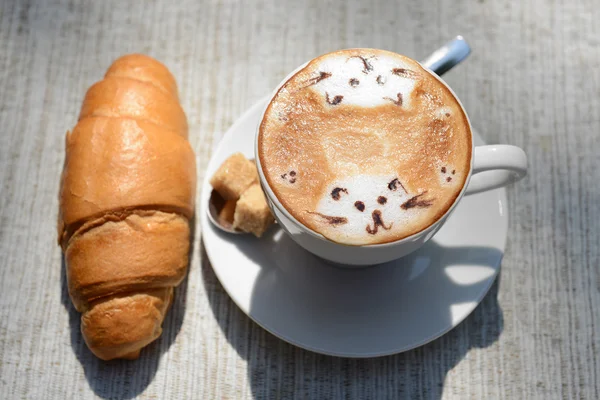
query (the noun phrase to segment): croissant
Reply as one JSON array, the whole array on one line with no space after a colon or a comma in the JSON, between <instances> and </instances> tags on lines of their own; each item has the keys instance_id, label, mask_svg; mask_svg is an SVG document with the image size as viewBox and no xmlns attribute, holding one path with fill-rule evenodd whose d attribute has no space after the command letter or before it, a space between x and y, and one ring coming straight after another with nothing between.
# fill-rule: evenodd
<instances>
[{"instance_id":1,"label":"croissant","mask_svg":"<svg viewBox=\"0 0 600 400\"><path fill-rule=\"evenodd\" d=\"M164 65L148 56L133 54L118 58L108 70L103 80L93 85L86 93L77 124L66 136L66 156L60 184L58 230L59 241L65 256L67 281L70 297L76 309L81 313L81 330L88 348L100 359L137 358L141 349L160 336L165 315L172 300L174 288L180 284L187 271L190 242L190 222L193 217L196 179L195 156L187 139L188 129L186 117L178 99L175 79Z\"/></svg>"}]
</instances>

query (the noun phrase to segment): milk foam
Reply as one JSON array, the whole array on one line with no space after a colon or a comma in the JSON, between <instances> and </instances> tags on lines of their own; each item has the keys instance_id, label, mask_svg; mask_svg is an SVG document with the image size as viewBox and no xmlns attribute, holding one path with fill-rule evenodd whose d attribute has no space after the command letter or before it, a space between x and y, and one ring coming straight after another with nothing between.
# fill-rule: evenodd
<instances>
[{"instance_id":1,"label":"milk foam","mask_svg":"<svg viewBox=\"0 0 600 400\"><path fill-rule=\"evenodd\" d=\"M327 187L317 206L317 214L315 218L323 220L325 226L327 221L323 216L346 218L346 223L328 224L329 236L337 237L341 241L351 244L358 244L370 240L375 235L384 231L398 231L419 211L410 209L404 210L401 206L412 197L399 185L393 185L391 189L389 184L398 177L391 175L357 175L342 179ZM380 218L381 226L374 219ZM373 211L377 214L379 210L380 216L374 216Z\"/></svg>"},{"instance_id":2,"label":"milk foam","mask_svg":"<svg viewBox=\"0 0 600 400\"><path fill-rule=\"evenodd\" d=\"M441 217L453 203L464 185L469 172L472 142L468 122L460 105L449 90L415 61L393 53L369 49L351 49L328 54L315 59L284 83L267 108L259 130L258 155L269 185L284 207L303 224L333 241L354 245L378 244L401 239L422 230Z\"/></svg>"},{"instance_id":3,"label":"milk foam","mask_svg":"<svg viewBox=\"0 0 600 400\"><path fill-rule=\"evenodd\" d=\"M364 107L373 107L392 102L398 102L398 96L400 92L402 107L410 107L410 98L415 86L416 73L413 66L395 59L387 57L373 56L369 57L341 55L322 60L318 67L320 73L331 74L323 79L324 75L317 74L312 79L317 82L309 86L326 100L329 99L329 103L335 102L336 96L342 96L339 104L346 104Z\"/></svg>"}]
</instances>

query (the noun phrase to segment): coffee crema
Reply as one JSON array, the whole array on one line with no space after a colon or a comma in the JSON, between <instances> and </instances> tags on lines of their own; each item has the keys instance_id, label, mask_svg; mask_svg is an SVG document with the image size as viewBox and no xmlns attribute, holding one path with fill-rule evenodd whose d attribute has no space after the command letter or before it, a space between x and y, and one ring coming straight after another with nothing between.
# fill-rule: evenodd
<instances>
[{"instance_id":1,"label":"coffee crema","mask_svg":"<svg viewBox=\"0 0 600 400\"><path fill-rule=\"evenodd\" d=\"M266 109L258 134L258 157L268 184L283 206L301 223L332 241L354 245L378 244L399 240L425 229L441 217L452 205L465 184L471 165L472 138L467 118L457 100L446 86L412 59L387 51L371 49L349 49L326 54L311 61L297 72L281 86Z\"/></svg>"}]
</instances>

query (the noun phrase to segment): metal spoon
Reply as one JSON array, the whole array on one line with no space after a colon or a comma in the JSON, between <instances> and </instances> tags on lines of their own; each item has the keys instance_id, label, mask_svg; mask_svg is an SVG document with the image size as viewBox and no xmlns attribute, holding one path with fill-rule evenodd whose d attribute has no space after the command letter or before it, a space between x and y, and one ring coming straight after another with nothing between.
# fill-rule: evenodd
<instances>
[{"instance_id":1,"label":"metal spoon","mask_svg":"<svg viewBox=\"0 0 600 400\"><path fill-rule=\"evenodd\" d=\"M469 45L462 36L458 35L452 40L434 52L421 63L422 65L431 70L440 76L447 72L466 58L470 54L471 50Z\"/></svg>"},{"instance_id":2,"label":"metal spoon","mask_svg":"<svg viewBox=\"0 0 600 400\"><path fill-rule=\"evenodd\" d=\"M222 197L214 188L211 192L211 195L209 199L209 204L207 212L208 217L212 224L221 230L228 233L235 234L244 234L247 233L233 228L232 222L220 217L220 213L224 206L226 202Z\"/></svg>"},{"instance_id":3,"label":"metal spoon","mask_svg":"<svg viewBox=\"0 0 600 400\"><path fill-rule=\"evenodd\" d=\"M420 63L425 67L436 73L438 75L442 75L464 60L469 55L471 51L470 47L463 37L459 35L455 38L434 52ZM225 232L233 234L244 234L247 233L233 228L231 222L224 220L219 215L225 204L225 200L214 190L212 190L207 211L208 217L212 224L219 229Z\"/></svg>"}]
</instances>

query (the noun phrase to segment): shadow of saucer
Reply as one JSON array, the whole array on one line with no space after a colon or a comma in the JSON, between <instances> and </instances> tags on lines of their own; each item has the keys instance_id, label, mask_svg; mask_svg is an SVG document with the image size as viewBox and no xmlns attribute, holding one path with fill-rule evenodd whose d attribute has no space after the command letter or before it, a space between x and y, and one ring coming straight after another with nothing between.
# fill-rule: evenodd
<instances>
[{"instance_id":1,"label":"shadow of saucer","mask_svg":"<svg viewBox=\"0 0 600 400\"><path fill-rule=\"evenodd\" d=\"M447 374L474 348L485 348L496 342L503 329L503 314L497 300L500 281L498 277L483 300L465 320L449 332L435 340L415 349L398 354L382 357L358 359L336 357L319 354L296 347L270 334L248 318L230 299L215 276L202 243L201 248L202 274L212 311L226 337L241 357L247 361L248 381L255 398L366 398L441 398ZM481 263L488 248L456 248L448 254L447 264L464 261L466 256ZM451 309L432 316L426 314L424 318L440 318L451 319ZM291 270L282 272L262 271L261 274L275 273L286 274L288 279L298 279ZM271 278L263 276L258 278L254 291L266 289L260 286L261 280ZM356 285L361 281L353 279L342 284ZM384 265L380 278L389 273ZM256 304L254 296L252 307L261 307ZM245 252L249 256L260 252ZM461 291L461 285L456 284L456 290ZM438 246L433 242L428 246ZM299 256L292 252L291 257ZM430 296L436 293L423 293ZM423 274L422 279L429 278Z\"/></svg>"},{"instance_id":2,"label":"shadow of saucer","mask_svg":"<svg viewBox=\"0 0 600 400\"><path fill-rule=\"evenodd\" d=\"M190 264L188 264L188 273L182 282L174 291L173 301L166 315L162 325L163 331L160 337L141 350L140 358L133 360L115 360L105 361L98 358L88 349L80 330L80 323L81 315L74 307L69 296L66 274L66 266L63 254L61 270L61 302L69 314L70 336L71 346L75 355L82 366L89 385L97 396L107 399L128 399L136 397L144 391L152 381L156 374L161 356L165 353L174 342L182 326L185 314L189 271ZM195 222L191 221L191 243L189 255L189 261L194 251L194 232Z\"/></svg>"}]
</instances>

